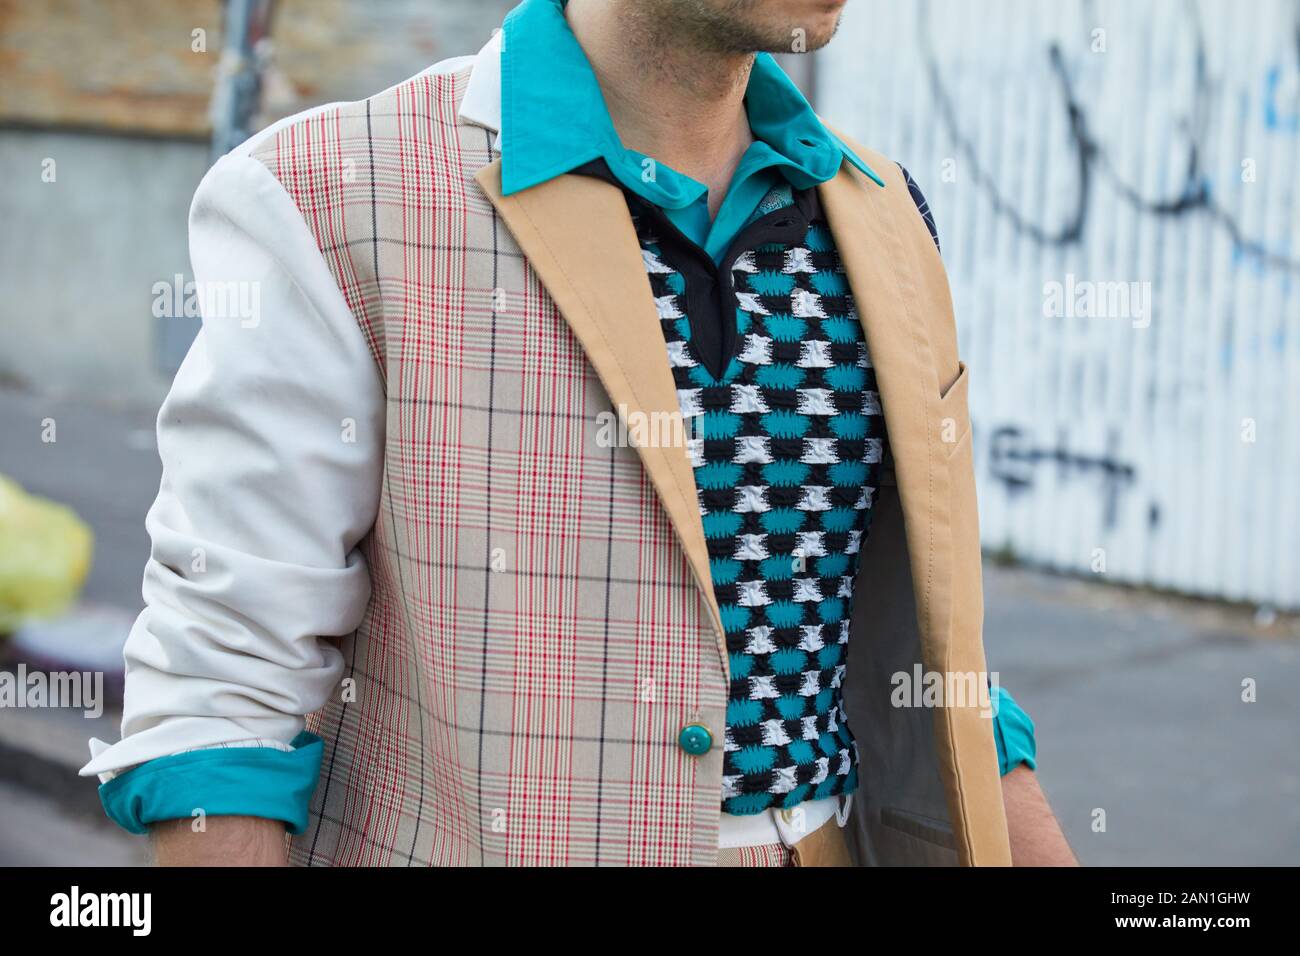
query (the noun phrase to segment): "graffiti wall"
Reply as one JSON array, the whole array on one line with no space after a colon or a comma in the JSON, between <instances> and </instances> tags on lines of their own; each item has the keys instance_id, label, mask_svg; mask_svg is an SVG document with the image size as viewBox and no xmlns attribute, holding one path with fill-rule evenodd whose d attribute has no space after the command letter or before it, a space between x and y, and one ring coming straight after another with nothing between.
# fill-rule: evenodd
<instances>
[{"instance_id":1,"label":"graffiti wall","mask_svg":"<svg viewBox=\"0 0 1300 956\"><path fill-rule=\"evenodd\" d=\"M820 111L855 137L906 165L933 207L955 300L962 355L971 367L971 400L985 548L1043 566L1206 596L1300 609L1300 1L1126 0L1115 2L1012 0L851 0L837 39L817 56L816 99Z\"/></svg>"}]
</instances>

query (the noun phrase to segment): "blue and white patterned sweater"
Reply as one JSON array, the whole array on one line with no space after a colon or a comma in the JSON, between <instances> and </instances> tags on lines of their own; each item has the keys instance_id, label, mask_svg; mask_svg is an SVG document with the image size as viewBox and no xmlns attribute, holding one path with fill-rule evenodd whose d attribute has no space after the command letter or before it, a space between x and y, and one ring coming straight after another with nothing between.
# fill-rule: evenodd
<instances>
[{"instance_id":1,"label":"blue and white patterned sweater","mask_svg":"<svg viewBox=\"0 0 1300 956\"><path fill-rule=\"evenodd\" d=\"M742 241L722 263L736 317L733 347L710 363L696 345L689 308L685 277L663 247L667 227L633 203L633 216L662 325L688 438L713 579L730 657L731 678L724 749L723 810L736 814L750 814L856 790L857 748L845 720L842 699L854 581L884 451L885 429L875 379L851 293L829 228L816 210L785 186L773 190L751 217L753 247Z\"/></svg>"}]
</instances>

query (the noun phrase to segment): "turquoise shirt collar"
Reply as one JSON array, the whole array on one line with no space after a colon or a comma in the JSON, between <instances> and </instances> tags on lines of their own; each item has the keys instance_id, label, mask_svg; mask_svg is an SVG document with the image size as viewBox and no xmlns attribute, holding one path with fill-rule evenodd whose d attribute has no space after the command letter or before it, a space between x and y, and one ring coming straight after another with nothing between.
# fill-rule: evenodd
<instances>
[{"instance_id":1,"label":"turquoise shirt collar","mask_svg":"<svg viewBox=\"0 0 1300 956\"><path fill-rule=\"evenodd\" d=\"M593 70L563 15L564 0L523 0L505 19L501 63L501 115L502 191L508 195L552 179L596 158L603 158L613 174L622 184L667 211L685 209L708 192L703 184L623 146L610 117ZM883 188L884 181L821 122L800 92L768 53L757 54L744 99L755 142L742 158L733 182L766 168L777 169L795 188L809 188L835 176L844 158Z\"/></svg>"}]
</instances>

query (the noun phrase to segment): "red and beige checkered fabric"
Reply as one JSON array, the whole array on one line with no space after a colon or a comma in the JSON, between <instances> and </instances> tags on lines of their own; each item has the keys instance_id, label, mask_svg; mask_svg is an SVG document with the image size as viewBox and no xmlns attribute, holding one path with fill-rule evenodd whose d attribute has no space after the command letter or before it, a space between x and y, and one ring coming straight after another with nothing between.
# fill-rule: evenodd
<instances>
[{"instance_id":1,"label":"red and beige checkered fabric","mask_svg":"<svg viewBox=\"0 0 1300 956\"><path fill-rule=\"evenodd\" d=\"M717 866L722 867L784 867L793 865L791 849L782 843L720 849L718 853Z\"/></svg>"},{"instance_id":2,"label":"red and beige checkered fabric","mask_svg":"<svg viewBox=\"0 0 1300 956\"><path fill-rule=\"evenodd\" d=\"M324 766L306 833L293 841L291 859L306 865L704 865L716 863L722 748L698 759L685 755L675 742L684 723L724 726L725 682L706 603L634 449L600 447L597 416L611 405L575 338L472 176L493 159L491 132L456 120L469 71L423 75L370 100L331 108L278 131L254 152L296 201L372 349L387 389L386 454L378 519L364 546L374 590L362 627L345 643L346 693L308 722L325 740Z\"/></svg>"}]
</instances>

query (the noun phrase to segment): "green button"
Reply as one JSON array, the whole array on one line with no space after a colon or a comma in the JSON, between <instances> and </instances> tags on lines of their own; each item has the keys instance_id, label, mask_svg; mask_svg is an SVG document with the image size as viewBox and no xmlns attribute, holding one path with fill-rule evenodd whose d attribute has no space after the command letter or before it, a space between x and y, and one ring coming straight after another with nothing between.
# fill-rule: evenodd
<instances>
[{"instance_id":1,"label":"green button","mask_svg":"<svg viewBox=\"0 0 1300 956\"><path fill-rule=\"evenodd\" d=\"M679 734L679 746L687 753L693 756L700 756L708 752L712 746L713 739L709 730L700 724L691 724L684 727Z\"/></svg>"}]
</instances>

